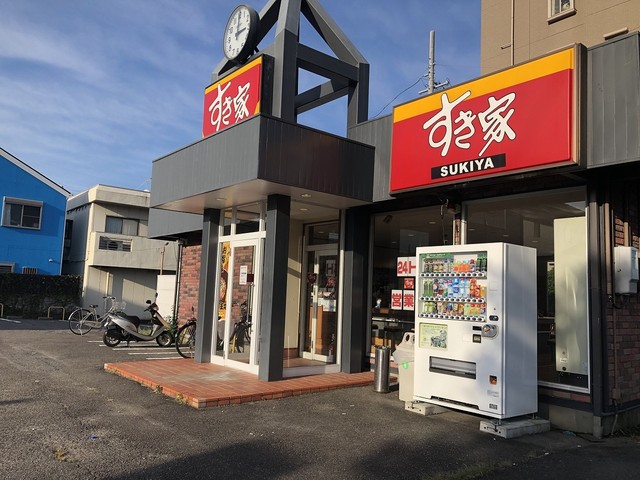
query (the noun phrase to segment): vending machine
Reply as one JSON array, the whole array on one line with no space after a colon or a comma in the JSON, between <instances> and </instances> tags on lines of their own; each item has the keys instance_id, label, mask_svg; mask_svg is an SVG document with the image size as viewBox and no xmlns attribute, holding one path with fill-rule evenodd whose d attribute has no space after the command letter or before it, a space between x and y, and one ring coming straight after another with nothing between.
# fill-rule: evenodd
<instances>
[{"instance_id":1,"label":"vending machine","mask_svg":"<svg viewBox=\"0 0 640 480\"><path fill-rule=\"evenodd\" d=\"M537 374L536 249L503 243L488 243L439 247L421 247L416 250L418 267L416 299L414 385L414 399L499 419L510 418L537 412Z\"/></svg>"}]
</instances>

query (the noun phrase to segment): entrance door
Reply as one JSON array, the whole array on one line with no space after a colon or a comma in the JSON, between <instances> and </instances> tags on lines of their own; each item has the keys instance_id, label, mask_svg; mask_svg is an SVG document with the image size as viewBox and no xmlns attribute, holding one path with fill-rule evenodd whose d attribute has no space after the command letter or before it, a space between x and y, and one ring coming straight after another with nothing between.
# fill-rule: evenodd
<instances>
[{"instance_id":1,"label":"entrance door","mask_svg":"<svg viewBox=\"0 0 640 480\"><path fill-rule=\"evenodd\" d=\"M338 288L338 252L334 249L329 250L321 250L309 251L307 255L306 296L306 315L303 357L308 359L321 361L327 363L335 363L337 342Z\"/></svg>"},{"instance_id":2,"label":"entrance door","mask_svg":"<svg viewBox=\"0 0 640 480\"><path fill-rule=\"evenodd\" d=\"M227 279L226 291L224 297L226 301L221 303L217 328L216 356L231 361L250 366L247 370L252 371L257 370L258 358L257 340L258 322L259 287L257 283L259 279L260 253L259 249L260 241L256 240L231 241L229 246L230 254L226 272L222 272Z\"/></svg>"}]
</instances>

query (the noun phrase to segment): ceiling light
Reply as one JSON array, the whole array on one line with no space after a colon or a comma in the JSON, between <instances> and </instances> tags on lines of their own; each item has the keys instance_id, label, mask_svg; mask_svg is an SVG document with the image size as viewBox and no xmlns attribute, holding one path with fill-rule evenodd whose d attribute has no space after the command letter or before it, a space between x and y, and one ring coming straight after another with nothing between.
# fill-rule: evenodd
<instances>
[{"instance_id":1,"label":"ceiling light","mask_svg":"<svg viewBox=\"0 0 640 480\"><path fill-rule=\"evenodd\" d=\"M302 195L301 193L301 198L311 198L312 195L308 193L303 193Z\"/></svg>"},{"instance_id":2,"label":"ceiling light","mask_svg":"<svg viewBox=\"0 0 640 480\"><path fill-rule=\"evenodd\" d=\"M308 208L301 208L298 210L303 211L308 211Z\"/></svg>"}]
</instances>

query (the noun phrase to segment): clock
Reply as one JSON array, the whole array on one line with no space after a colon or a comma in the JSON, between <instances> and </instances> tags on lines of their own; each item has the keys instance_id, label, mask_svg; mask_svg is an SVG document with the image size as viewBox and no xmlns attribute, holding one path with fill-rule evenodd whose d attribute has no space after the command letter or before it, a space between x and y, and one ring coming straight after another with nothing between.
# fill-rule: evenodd
<instances>
[{"instance_id":1,"label":"clock","mask_svg":"<svg viewBox=\"0 0 640 480\"><path fill-rule=\"evenodd\" d=\"M224 30L223 49L225 57L231 61L241 63L249 57L255 46L258 29L259 19L258 13L252 8L246 5L240 5L235 8L230 17Z\"/></svg>"}]
</instances>

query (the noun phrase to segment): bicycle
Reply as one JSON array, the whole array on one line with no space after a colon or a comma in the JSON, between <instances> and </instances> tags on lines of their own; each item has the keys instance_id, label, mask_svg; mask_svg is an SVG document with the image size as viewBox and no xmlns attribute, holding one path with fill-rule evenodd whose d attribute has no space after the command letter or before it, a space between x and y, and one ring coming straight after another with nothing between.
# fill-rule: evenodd
<instances>
[{"instance_id":1,"label":"bicycle","mask_svg":"<svg viewBox=\"0 0 640 480\"><path fill-rule=\"evenodd\" d=\"M196 318L192 317L189 321L184 324L176 330L175 341L176 351L184 358L194 358L195 354L196 330Z\"/></svg>"},{"instance_id":2,"label":"bicycle","mask_svg":"<svg viewBox=\"0 0 640 480\"><path fill-rule=\"evenodd\" d=\"M124 310L124 305L115 301L115 297L111 296L103 296L105 313L99 316L96 311L97 305L90 305L88 309L82 308L78 308L69 315L68 321L71 332L77 335L83 335L88 333L94 328L98 329L104 327L108 322L110 314ZM108 310L107 308L107 302L109 300L112 302Z\"/></svg>"}]
</instances>

